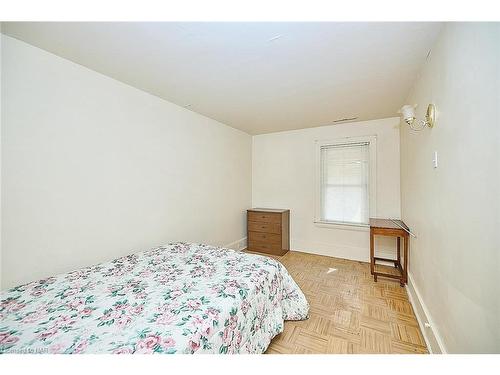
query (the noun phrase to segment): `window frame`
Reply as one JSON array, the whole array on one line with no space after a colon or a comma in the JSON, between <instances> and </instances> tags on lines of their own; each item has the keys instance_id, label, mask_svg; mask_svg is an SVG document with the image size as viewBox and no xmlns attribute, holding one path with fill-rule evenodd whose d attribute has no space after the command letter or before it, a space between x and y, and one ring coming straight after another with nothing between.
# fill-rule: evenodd
<instances>
[{"instance_id":1,"label":"window frame","mask_svg":"<svg viewBox=\"0 0 500 375\"><path fill-rule=\"evenodd\" d=\"M377 217L376 193L377 179L377 138L374 134L369 136L351 137L338 138L331 140L315 140L315 190L314 197L315 203L314 218L314 222L317 226L334 229L336 228L343 229L365 230L370 225L363 223L356 223L321 220L321 148L327 146L336 146L360 143L368 143L369 151L369 190L368 195L369 213L369 217Z\"/></svg>"}]
</instances>

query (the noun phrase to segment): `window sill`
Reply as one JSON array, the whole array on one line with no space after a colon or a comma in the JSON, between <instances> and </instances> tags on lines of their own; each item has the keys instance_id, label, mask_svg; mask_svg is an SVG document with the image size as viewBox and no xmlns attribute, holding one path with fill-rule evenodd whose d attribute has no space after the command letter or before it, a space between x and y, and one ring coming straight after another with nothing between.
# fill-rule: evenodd
<instances>
[{"instance_id":1,"label":"window sill","mask_svg":"<svg viewBox=\"0 0 500 375\"><path fill-rule=\"evenodd\" d=\"M369 231L369 225L367 224L361 224L333 222L315 221L314 224L319 227L330 229L352 230L355 231Z\"/></svg>"}]
</instances>

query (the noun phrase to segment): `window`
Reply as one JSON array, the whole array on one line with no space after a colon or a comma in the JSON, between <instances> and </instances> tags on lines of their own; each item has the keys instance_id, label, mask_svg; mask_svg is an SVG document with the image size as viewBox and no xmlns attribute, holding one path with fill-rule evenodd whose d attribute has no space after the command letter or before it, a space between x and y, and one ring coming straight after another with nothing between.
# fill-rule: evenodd
<instances>
[{"instance_id":1,"label":"window","mask_svg":"<svg viewBox=\"0 0 500 375\"><path fill-rule=\"evenodd\" d=\"M317 142L318 163L317 168L318 172L316 222L330 224L368 225L370 215L375 216L375 137L366 137L362 138L350 138L332 142Z\"/></svg>"}]
</instances>

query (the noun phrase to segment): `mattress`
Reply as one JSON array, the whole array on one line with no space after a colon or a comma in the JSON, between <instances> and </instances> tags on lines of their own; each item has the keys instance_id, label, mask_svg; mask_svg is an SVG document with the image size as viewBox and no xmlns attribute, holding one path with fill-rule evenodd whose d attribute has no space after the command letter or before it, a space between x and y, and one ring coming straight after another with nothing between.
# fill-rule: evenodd
<instances>
[{"instance_id":1,"label":"mattress","mask_svg":"<svg viewBox=\"0 0 500 375\"><path fill-rule=\"evenodd\" d=\"M263 353L274 336L282 332L285 320L302 320L308 317L309 305L304 295L282 264L270 258L202 244L173 243L150 250L119 258L115 260L15 287L0 294L0 353L114 353L119 354L160 353L164 354L185 353Z\"/></svg>"}]
</instances>

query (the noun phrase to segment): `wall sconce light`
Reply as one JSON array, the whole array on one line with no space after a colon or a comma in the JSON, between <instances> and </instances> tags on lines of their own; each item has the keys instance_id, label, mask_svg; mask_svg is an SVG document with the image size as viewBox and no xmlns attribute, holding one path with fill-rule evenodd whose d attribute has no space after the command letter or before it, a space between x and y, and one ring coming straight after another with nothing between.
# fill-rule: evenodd
<instances>
[{"instance_id":1,"label":"wall sconce light","mask_svg":"<svg viewBox=\"0 0 500 375\"><path fill-rule=\"evenodd\" d=\"M399 112L404 120L409 125L412 130L417 131L423 130L427 125L430 129L434 126L435 122L435 106L432 104L428 104L427 111L424 120L420 120L418 127L414 125L416 118L415 109L417 105L405 105L401 108Z\"/></svg>"}]
</instances>

